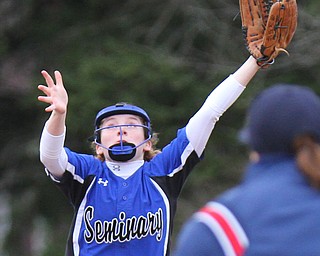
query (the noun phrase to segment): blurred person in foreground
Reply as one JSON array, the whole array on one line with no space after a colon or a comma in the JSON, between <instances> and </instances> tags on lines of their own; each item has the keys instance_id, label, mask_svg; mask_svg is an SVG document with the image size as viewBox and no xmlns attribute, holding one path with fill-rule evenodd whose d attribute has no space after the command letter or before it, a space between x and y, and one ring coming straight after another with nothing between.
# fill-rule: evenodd
<instances>
[{"instance_id":1,"label":"blurred person in foreground","mask_svg":"<svg viewBox=\"0 0 320 256\"><path fill-rule=\"evenodd\" d=\"M239 255L256 256L313 256L320 255L320 159L320 98L310 89L304 86L288 84L277 84L265 90L254 99L247 114L247 123L240 133L240 138L250 147L250 162L246 170L243 181L238 185L209 202L192 216L184 226L179 234L174 255L179 256Z\"/></svg>"}]
</instances>

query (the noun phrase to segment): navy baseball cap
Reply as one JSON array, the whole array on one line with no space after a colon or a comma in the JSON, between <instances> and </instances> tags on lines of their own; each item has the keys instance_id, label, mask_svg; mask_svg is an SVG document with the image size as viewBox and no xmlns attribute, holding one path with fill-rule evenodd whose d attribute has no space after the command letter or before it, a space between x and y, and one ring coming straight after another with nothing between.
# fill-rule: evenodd
<instances>
[{"instance_id":1,"label":"navy baseball cap","mask_svg":"<svg viewBox=\"0 0 320 256\"><path fill-rule=\"evenodd\" d=\"M306 134L313 136L316 140L320 142L320 98L310 88L298 85L290 84L277 84L266 89L255 98L251 104L247 113L247 123L240 133L240 140L249 145L251 149L261 153L269 153L276 152L293 153L292 142L296 136Z\"/></svg>"}]
</instances>

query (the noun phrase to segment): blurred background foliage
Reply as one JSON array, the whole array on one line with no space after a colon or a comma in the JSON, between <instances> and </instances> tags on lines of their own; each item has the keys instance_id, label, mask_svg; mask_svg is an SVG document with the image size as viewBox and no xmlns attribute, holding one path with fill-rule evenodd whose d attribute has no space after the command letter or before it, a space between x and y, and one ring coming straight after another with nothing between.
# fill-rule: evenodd
<instances>
[{"instance_id":1,"label":"blurred background foliage","mask_svg":"<svg viewBox=\"0 0 320 256\"><path fill-rule=\"evenodd\" d=\"M37 101L37 85L44 82L39 72L44 68L52 74L56 69L62 72L70 100L67 127L66 145L79 152L91 153L87 138L92 135L94 115L103 107L121 101L129 102L143 107L151 115L154 130L160 133L159 147L166 145L175 135L177 129L183 127L191 116L196 112L212 89L239 66L249 56L243 44L238 4L237 0L116 0L23 0L0 0L0 111L1 115L0 152L0 255L9 256L40 256L63 255L68 231L72 216L72 208L62 195L46 176L39 161L38 144L43 125L49 115L43 111L46 106ZM311 87L319 93L320 43L320 19L317 11L320 7L319 0L299 1L299 25L295 36L289 48L290 56L280 55L273 66L258 73L242 96L220 120L207 146L205 160L198 165L190 177L179 200L174 237L185 220L199 207L214 196L239 182L247 157L247 149L238 142L238 133L245 121L245 112L252 98L262 89L274 83L297 83Z\"/></svg>"}]
</instances>

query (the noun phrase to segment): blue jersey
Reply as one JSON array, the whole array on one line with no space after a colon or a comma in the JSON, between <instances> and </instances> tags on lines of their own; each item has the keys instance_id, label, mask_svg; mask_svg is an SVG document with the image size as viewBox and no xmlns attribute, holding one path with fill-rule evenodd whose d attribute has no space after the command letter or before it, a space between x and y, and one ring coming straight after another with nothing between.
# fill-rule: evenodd
<instances>
[{"instance_id":1,"label":"blue jersey","mask_svg":"<svg viewBox=\"0 0 320 256\"><path fill-rule=\"evenodd\" d=\"M108 169L107 164L90 155L76 153L66 149L68 157L68 167L63 177L57 184L67 196L75 209L75 213L68 241L66 256L77 255L81 256L96 255L126 256L135 255L143 256L158 255L169 255L170 237L173 225L173 219L176 209L177 198L186 179L192 169L199 159L188 139L184 128L179 130L176 138L149 162L145 162L133 175L126 179L121 178Z\"/></svg>"}]
</instances>

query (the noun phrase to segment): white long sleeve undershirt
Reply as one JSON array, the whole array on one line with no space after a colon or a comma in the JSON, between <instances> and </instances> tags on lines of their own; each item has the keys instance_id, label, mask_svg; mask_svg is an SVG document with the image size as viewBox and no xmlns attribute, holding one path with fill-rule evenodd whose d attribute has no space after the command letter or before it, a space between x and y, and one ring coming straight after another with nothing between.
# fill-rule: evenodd
<instances>
[{"instance_id":1,"label":"white long sleeve undershirt","mask_svg":"<svg viewBox=\"0 0 320 256\"><path fill-rule=\"evenodd\" d=\"M213 90L197 113L190 119L186 127L187 136L190 142L193 146L198 156L201 156L213 129L216 123L222 115L237 99L245 89L231 74L227 79L226 79L218 86Z\"/></svg>"},{"instance_id":2,"label":"white long sleeve undershirt","mask_svg":"<svg viewBox=\"0 0 320 256\"><path fill-rule=\"evenodd\" d=\"M44 165L49 172L55 177L61 177L65 171L68 163L68 158L66 153L63 147L64 147L66 128L64 133L58 136L51 135L48 131L46 125L48 124L46 123L42 132L40 143L40 160Z\"/></svg>"},{"instance_id":3,"label":"white long sleeve undershirt","mask_svg":"<svg viewBox=\"0 0 320 256\"><path fill-rule=\"evenodd\" d=\"M213 90L197 113L191 118L186 126L186 130L187 136L191 144L194 148L198 156L202 154L213 129L216 123L224 112L234 103L241 94L245 88L231 75ZM58 136L54 136L49 133L45 125L41 136L40 145L40 160L44 165L51 175L58 178L62 176L66 169L68 162L67 154L63 148L65 139L65 132Z\"/></svg>"}]
</instances>

